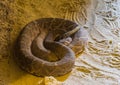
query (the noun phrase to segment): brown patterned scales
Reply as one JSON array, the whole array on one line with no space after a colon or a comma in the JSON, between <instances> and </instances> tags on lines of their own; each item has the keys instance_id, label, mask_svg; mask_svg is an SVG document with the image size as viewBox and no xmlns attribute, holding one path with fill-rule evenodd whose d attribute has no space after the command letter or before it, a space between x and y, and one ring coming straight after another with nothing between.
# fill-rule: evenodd
<instances>
[{"instance_id":1,"label":"brown patterned scales","mask_svg":"<svg viewBox=\"0 0 120 85\"><path fill-rule=\"evenodd\" d=\"M18 65L24 70L34 75L39 76L60 76L65 74L71 71L74 65L75 61L75 54L73 50L71 48L74 47L76 40L75 42L75 37L79 37L78 38L81 36L75 36L80 34L76 32L81 28L75 23L75 22L67 20L56 18L42 18L31 22L24 27L19 36L17 40L16 46L15 52L16 50L16 55L15 59ZM68 45L67 45L63 43L67 41L69 42ZM70 48L71 45L72 47ZM70 39L67 39L68 38Z\"/></svg>"}]
</instances>

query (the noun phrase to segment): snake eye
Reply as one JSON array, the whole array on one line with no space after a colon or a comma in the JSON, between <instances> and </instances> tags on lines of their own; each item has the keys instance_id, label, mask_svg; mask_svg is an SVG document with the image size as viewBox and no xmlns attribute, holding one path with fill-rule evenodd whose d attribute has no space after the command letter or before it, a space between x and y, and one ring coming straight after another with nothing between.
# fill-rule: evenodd
<instances>
[{"instance_id":1,"label":"snake eye","mask_svg":"<svg viewBox=\"0 0 120 85\"><path fill-rule=\"evenodd\" d=\"M63 39L63 36L57 36L55 39L55 41L59 41L59 40Z\"/></svg>"},{"instance_id":2,"label":"snake eye","mask_svg":"<svg viewBox=\"0 0 120 85\"><path fill-rule=\"evenodd\" d=\"M67 34L67 33L60 35L55 38L55 41L58 41L65 38L69 37Z\"/></svg>"}]
</instances>

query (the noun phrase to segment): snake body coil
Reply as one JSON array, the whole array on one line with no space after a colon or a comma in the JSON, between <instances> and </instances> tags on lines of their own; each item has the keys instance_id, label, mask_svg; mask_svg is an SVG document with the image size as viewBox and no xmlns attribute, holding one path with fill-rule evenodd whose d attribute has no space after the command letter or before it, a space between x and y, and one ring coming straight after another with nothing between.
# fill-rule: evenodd
<instances>
[{"instance_id":1,"label":"snake body coil","mask_svg":"<svg viewBox=\"0 0 120 85\"><path fill-rule=\"evenodd\" d=\"M39 76L60 76L65 74L71 71L75 61L75 54L72 50L72 49L67 46L66 46L58 41L59 39L60 41L59 36L63 35L68 32L72 30L79 25L71 21L57 18L43 18L31 22L25 26L23 30L22 30L20 35L18 38L16 45L16 56L15 58L17 63L20 67L21 68L26 71L34 75ZM54 59L51 58L54 57Z\"/></svg>"}]
</instances>

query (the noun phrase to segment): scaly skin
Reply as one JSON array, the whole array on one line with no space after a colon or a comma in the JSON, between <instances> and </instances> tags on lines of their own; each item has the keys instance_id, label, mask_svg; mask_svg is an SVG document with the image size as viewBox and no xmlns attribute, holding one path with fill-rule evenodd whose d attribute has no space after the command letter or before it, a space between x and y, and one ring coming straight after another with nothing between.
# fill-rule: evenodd
<instances>
[{"instance_id":1,"label":"scaly skin","mask_svg":"<svg viewBox=\"0 0 120 85\"><path fill-rule=\"evenodd\" d=\"M66 46L62 43L59 42L59 36L63 35L66 33L70 35L68 36L74 36L73 33L74 35L77 31L76 29L74 32L74 30L78 25L75 23L71 21L57 18L43 18L31 22L25 26L23 30L21 32L20 37L19 35L15 48L16 46L16 56L15 58L18 65L24 70L34 75L39 76L60 76L65 74L71 71L75 62L75 54L71 48L67 46ZM77 29L79 30L78 27Z\"/></svg>"}]
</instances>

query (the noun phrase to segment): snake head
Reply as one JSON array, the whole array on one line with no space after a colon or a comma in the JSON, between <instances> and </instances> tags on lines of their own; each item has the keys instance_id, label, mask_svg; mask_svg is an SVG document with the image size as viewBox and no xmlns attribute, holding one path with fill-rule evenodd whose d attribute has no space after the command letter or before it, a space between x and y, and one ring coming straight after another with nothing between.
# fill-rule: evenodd
<instances>
[{"instance_id":1,"label":"snake head","mask_svg":"<svg viewBox=\"0 0 120 85\"><path fill-rule=\"evenodd\" d=\"M69 37L68 33L63 33L65 34L59 35L55 38L55 41L58 41L62 39L67 38Z\"/></svg>"}]
</instances>

